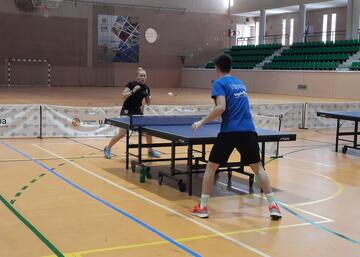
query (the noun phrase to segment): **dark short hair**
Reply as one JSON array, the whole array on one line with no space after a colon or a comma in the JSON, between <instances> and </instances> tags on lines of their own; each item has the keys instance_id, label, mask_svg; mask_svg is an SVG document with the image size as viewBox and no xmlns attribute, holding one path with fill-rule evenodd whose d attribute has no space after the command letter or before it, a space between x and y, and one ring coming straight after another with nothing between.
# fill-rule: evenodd
<instances>
[{"instance_id":1,"label":"dark short hair","mask_svg":"<svg viewBox=\"0 0 360 257\"><path fill-rule=\"evenodd\" d=\"M214 59L214 63L216 67L220 69L221 72L227 73L231 71L232 61L232 57L230 55L226 54L222 54L220 55Z\"/></svg>"}]
</instances>

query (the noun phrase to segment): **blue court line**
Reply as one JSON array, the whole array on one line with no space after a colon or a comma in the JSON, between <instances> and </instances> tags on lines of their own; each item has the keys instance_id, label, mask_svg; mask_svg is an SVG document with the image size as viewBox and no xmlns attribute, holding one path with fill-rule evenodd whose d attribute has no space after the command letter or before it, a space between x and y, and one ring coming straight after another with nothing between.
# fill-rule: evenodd
<instances>
[{"instance_id":1,"label":"blue court line","mask_svg":"<svg viewBox=\"0 0 360 257\"><path fill-rule=\"evenodd\" d=\"M347 236L330 229L326 227L316 223L309 219L308 219L292 210L279 201L278 203L279 205L288 212L300 219L306 222L311 224L316 227L322 230L330 233L341 238L356 244L360 245L360 241L355 240Z\"/></svg>"},{"instance_id":2,"label":"blue court line","mask_svg":"<svg viewBox=\"0 0 360 257\"><path fill-rule=\"evenodd\" d=\"M192 256L201 257L201 256L188 248L162 233L143 222L122 210L100 198L87 191L59 174L40 162L32 158L26 154L17 149L10 145L4 142L0 142L3 145L12 150L31 161L37 164L55 176L59 178L68 184L72 186L88 196L94 199L108 207L124 216L129 219L142 226L170 243L188 253Z\"/></svg>"}]
</instances>

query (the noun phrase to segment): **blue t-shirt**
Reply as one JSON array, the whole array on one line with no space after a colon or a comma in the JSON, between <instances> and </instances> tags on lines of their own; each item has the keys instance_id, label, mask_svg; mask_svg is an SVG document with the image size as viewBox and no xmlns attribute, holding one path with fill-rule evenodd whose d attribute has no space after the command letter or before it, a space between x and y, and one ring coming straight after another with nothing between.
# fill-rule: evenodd
<instances>
[{"instance_id":1,"label":"blue t-shirt","mask_svg":"<svg viewBox=\"0 0 360 257\"><path fill-rule=\"evenodd\" d=\"M252 118L250 110L250 106L249 102L246 88L242 81L232 76L223 76L213 82L212 89L212 98L216 98L218 96L224 96L226 99L226 109L222 115L221 132L251 132L255 131L255 127Z\"/></svg>"}]
</instances>

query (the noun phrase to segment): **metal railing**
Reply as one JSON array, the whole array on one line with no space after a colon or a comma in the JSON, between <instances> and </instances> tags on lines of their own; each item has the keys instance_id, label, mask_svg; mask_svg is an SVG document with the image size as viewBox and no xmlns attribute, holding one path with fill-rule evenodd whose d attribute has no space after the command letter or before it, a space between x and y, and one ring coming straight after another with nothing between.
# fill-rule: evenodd
<instances>
[{"instance_id":1,"label":"metal railing","mask_svg":"<svg viewBox=\"0 0 360 257\"><path fill-rule=\"evenodd\" d=\"M334 39L337 40L342 40L346 39L346 31L344 30L339 30L337 31L318 32L307 32L303 33L303 36L304 42L318 41L322 41L324 33L325 35L326 33L326 42L331 41L331 37L334 36Z\"/></svg>"},{"instance_id":2,"label":"metal railing","mask_svg":"<svg viewBox=\"0 0 360 257\"><path fill-rule=\"evenodd\" d=\"M283 45L289 45L289 41L290 37L289 34L283 34L285 35L279 34L274 34L272 35L265 35L264 38L264 44L282 44L283 38L284 36L285 40L285 41Z\"/></svg>"},{"instance_id":3,"label":"metal railing","mask_svg":"<svg viewBox=\"0 0 360 257\"><path fill-rule=\"evenodd\" d=\"M283 35L281 34L276 34L272 35L266 35L264 38L264 44L281 44L283 40ZM256 37L240 37L236 39L236 45L256 45ZM290 37L289 34L285 34L285 45L288 45ZM260 45L260 41L259 39L259 43Z\"/></svg>"}]
</instances>

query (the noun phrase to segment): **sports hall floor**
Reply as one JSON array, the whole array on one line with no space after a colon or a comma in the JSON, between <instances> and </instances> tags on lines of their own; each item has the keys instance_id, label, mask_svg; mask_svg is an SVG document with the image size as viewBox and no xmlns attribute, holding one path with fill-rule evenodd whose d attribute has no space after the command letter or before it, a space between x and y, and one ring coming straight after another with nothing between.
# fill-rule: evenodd
<instances>
[{"instance_id":1,"label":"sports hall floor","mask_svg":"<svg viewBox=\"0 0 360 257\"><path fill-rule=\"evenodd\" d=\"M180 192L176 189L165 185L159 186L157 180L149 180L144 184L138 184L138 174L124 169L124 140L112 148L116 156L110 160L103 159L102 149L110 138L0 139L0 196L0 257L42 257L49 256L98 257L207 256L211 257L266 256L304 256L351 257L360 256L360 207L359 203L360 187L360 153L349 150L348 154L334 153L334 129L321 129L317 130L291 130L297 133L297 141L281 143L280 153L284 158L273 160L267 159L266 169L269 175L277 197L283 204L283 218L279 221L271 221L268 216L267 203L256 189L254 194L221 194L210 199L210 218L204 220L190 216L189 211L198 198ZM0 89L0 102L13 104L34 103L80 106L112 106L119 103L122 88L63 88L5 87ZM208 90L193 89L153 88L153 104L212 104ZM251 103L328 102L343 102L347 99L318 99L272 95L250 94ZM227 191L221 176L217 182L217 187ZM167 92L178 94L171 98ZM167 236L167 240L161 237L160 233ZM160 150L167 156L166 150ZM241 183L234 185L241 187Z\"/></svg>"}]
</instances>

